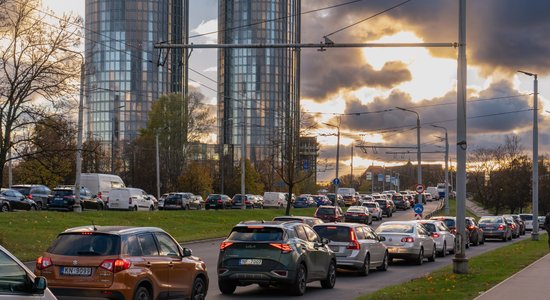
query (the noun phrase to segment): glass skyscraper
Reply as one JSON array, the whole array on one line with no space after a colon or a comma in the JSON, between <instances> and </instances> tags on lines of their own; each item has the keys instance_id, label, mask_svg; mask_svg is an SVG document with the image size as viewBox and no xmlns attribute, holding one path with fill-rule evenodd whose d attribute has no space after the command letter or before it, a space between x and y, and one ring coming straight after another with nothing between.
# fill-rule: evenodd
<instances>
[{"instance_id":1,"label":"glass skyscraper","mask_svg":"<svg viewBox=\"0 0 550 300\"><path fill-rule=\"evenodd\" d=\"M154 44L165 41L171 43L181 43L183 34L183 0L86 0L85 13L85 58L85 83L86 107L85 129L87 137L102 141L106 148L113 153L120 153L123 146L139 134L139 130L145 126L154 100L163 94L174 92L181 92L182 76L181 50L162 50L154 49Z\"/></svg>"},{"instance_id":2,"label":"glass skyscraper","mask_svg":"<svg viewBox=\"0 0 550 300\"><path fill-rule=\"evenodd\" d=\"M219 49L218 72L218 109L219 143L225 154L234 164L241 159L241 143L243 136L243 121L246 129L245 139L247 150L247 157L254 163L277 155L275 151L284 144L289 135L298 136L288 131L288 115L297 126L299 121L299 49L287 48L245 48L231 49ZM219 44L263 44L300 43L300 0L219 0Z\"/></svg>"}]
</instances>

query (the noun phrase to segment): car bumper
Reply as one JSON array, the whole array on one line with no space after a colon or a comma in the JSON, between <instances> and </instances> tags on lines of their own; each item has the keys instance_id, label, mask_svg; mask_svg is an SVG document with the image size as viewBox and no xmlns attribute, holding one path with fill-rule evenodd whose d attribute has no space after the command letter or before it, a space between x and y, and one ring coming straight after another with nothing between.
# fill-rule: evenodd
<instances>
[{"instance_id":1,"label":"car bumper","mask_svg":"<svg viewBox=\"0 0 550 300\"><path fill-rule=\"evenodd\" d=\"M265 270L257 271L232 270L224 272L223 274L218 274L218 281L229 281L234 282L238 285L244 285L264 283L266 284L277 285L281 284L283 285L290 284L294 282L296 277L296 270L269 270ZM277 271L287 271L286 276L282 276L274 272Z\"/></svg>"},{"instance_id":2,"label":"car bumper","mask_svg":"<svg viewBox=\"0 0 550 300\"><path fill-rule=\"evenodd\" d=\"M344 222L357 223L367 223L368 221L368 217L345 217L345 218Z\"/></svg>"},{"instance_id":3,"label":"car bumper","mask_svg":"<svg viewBox=\"0 0 550 300\"><path fill-rule=\"evenodd\" d=\"M361 257L358 256L354 257L336 257L337 266L338 268L347 269L358 269L362 267L364 262L364 257Z\"/></svg>"},{"instance_id":4,"label":"car bumper","mask_svg":"<svg viewBox=\"0 0 550 300\"><path fill-rule=\"evenodd\" d=\"M500 231L485 231L484 234L485 238L503 238L507 235L506 232Z\"/></svg>"},{"instance_id":5,"label":"car bumper","mask_svg":"<svg viewBox=\"0 0 550 300\"><path fill-rule=\"evenodd\" d=\"M388 246L388 253L390 258L398 258L411 259L417 256L420 251L420 249L415 247L396 247Z\"/></svg>"},{"instance_id":6,"label":"car bumper","mask_svg":"<svg viewBox=\"0 0 550 300\"><path fill-rule=\"evenodd\" d=\"M129 299L133 296L131 290L124 292L114 290L102 289L87 289L65 288L50 288L53 294L60 300L67 299L105 299L122 300Z\"/></svg>"}]
</instances>

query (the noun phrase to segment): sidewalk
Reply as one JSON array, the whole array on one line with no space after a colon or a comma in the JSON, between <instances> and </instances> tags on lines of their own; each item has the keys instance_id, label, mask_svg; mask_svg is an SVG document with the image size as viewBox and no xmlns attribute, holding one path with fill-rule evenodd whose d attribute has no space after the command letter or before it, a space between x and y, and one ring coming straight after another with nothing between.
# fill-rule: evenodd
<instances>
[{"instance_id":1,"label":"sidewalk","mask_svg":"<svg viewBox=\"0 0 550 300\"><path fill-rule=\"evenodd\" d=\"M480 216L492 215L492 214L474 202L468 199L466 199L466 207L476 215L482 217Z\"/></svg>"},{"instance_id":2,"label":"sidewalk","mask_svg":"<svg viewBox=\"0 0 550 300\"><path fill-rule=\"evenodd\" d=\"M550 293L547 285L549 281L550 273L550 254L548 254L517 273L508 278L476 298L473 300L483 300L532 299L542 300L543 299L550 299Z\"/></svg>"}]
</instances>

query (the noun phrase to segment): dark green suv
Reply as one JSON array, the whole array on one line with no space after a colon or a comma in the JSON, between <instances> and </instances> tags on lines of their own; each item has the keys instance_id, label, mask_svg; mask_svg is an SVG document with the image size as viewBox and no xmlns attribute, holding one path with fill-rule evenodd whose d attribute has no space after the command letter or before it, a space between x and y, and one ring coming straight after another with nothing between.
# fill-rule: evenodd
<instances>
[{"instance_id":1,"label":"dark green suv","mask_svg":"<svg viewBox=\"0 0 550 300\"><path fill-rule=\"evenodd\" d=\"M329 289L334 287L336 278L336 259L335 255L328 246L328 240L320 238L314 230L308 225L296 222L258 221L248 221L237 224L232 230L227 239L221 243L218 264L218 283L220 291L224 294L232 294L238 286L244 286L252 284L258 284L262 287L277 286L288 286L290 291L294 295L304 295L306 288L306 283L314 281L320 281L323 288Z\"/></svg>"}]
</instances>

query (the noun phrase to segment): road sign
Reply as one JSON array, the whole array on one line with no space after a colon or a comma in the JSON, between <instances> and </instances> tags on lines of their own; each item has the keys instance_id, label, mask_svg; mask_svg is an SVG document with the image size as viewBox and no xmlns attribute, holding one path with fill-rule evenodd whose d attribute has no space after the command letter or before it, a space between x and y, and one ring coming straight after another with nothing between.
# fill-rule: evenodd
<instances>
[{"instance_id":1,"label":"road sign","mask_svg":"<svg viewBox=\"0 0 550 300\"><path fill-rule=\"evenodd\" d=\"M383 182L384 180L384 174L378 174L378 182Z\"/></svg>"},{"instance_id":2,"label":"road sign","mask_svg":"<svg viewBox=\"0 0 550 300\"><path fill-rule=\"evenodd\" d=\"M332 180L332 184L335 185L340 185L340 183L341 183L339 178L335 178Z\"/></svg>"},{"instance_id":3,"label":"road sign","mask_svg":"<svg viewBox=\"0 0 550 300\"><path fill-rule=\"evenodd\" d=\"M417 220L421 220L422 218L422 214L415 214L415 219Z\"/></svg>"},{"instance_id":4,"label":"road sign","mask_svg":"<svg viewBox=\"0 0 550 300\"><path fill-rule=\"evenodd\" d=\"M385 180L388 184L390 181L390 175L386 175L386 178Z\"/></svg>"},{"instance_id":5,"label":"road sign","mask_svg":"<svg viewBox=\"0 0 550 300\"><path fill-rule=\"evenodd\" d=\"M366 180L371 181L372 179L372 172L367 172L366 175Z\"/></svg>"},{"instance_id":6,"label":"road sign","mask_svg":"<svg viewBox=\"0 0 550 300\"><path fill-rule=\"evenodd\" d=\"M419 193L423 193L424 191L424 186L421 184L417 184L415 188L416 192Z\"/></svg>"},{"instance_id":7,"label":"road sign","mask_svg":"<svg viewBox=\"0 0 550 300\"><path fill-rule=\"evenodd\" d=\"M413 210L416 214L422 214L423 210L424 212L424 206L420 203L418 203L414 205Z\"/></svg>"}]
</instances>

